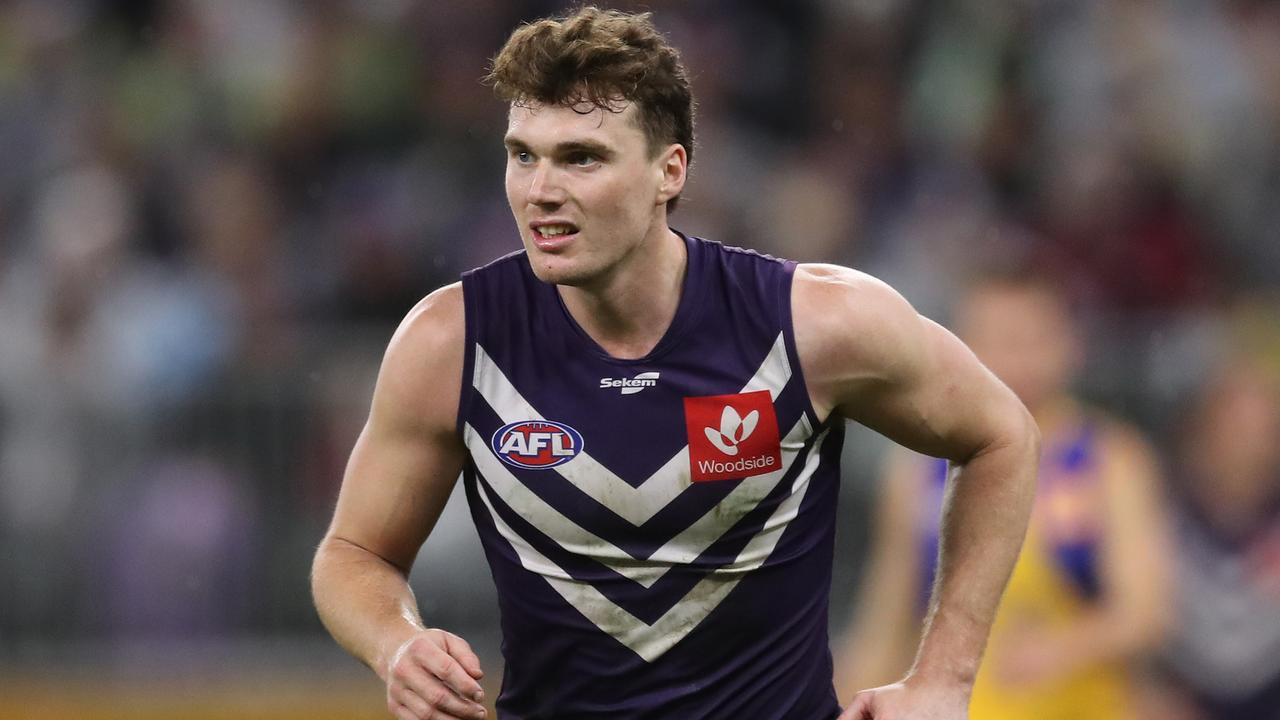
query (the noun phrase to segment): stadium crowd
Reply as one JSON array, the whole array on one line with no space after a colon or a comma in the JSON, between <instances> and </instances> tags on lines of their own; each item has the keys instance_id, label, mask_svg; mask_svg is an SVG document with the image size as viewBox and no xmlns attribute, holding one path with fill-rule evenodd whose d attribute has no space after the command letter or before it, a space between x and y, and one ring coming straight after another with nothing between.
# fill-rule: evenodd
<instances>
[{"instance_id":1,"label":"stadium crowd","mask_svg":"<svg viewBox=\"0 0 1280 720\"><path fill-rule=\"evenodd\" d=\"M250 636L323 636L305 587L310 554L322 533L385 341L419 296L517 245L502 188L504 109L479 82L490 56L516 23L562 7L543 0L447 2L316 0L15 0L0 4L0 620L0 666L46 661L75 646L114 648ZM1174 631L1144 669L1158 685L1151 702L1171 712L1221 712L1239 699L1280 708L1280 92L1280 6L1264 0L808 0L651 0L643 5L684 52L698 102L696 162L674 223L683 231L796 259L845 263L883 278L944 325L967 279L1013 260L1061 283L1085 335L1078 394L1145 430L1160 453L1178 540ZM449 518L422 562L458 576L448 587L420 574L425 616L448 617L455 632L491 633L493 605L470 600L492 591L466 520ZM844 593L854 583L879 444L857 436L849 452Z\"/></svg>"}]
</instances>

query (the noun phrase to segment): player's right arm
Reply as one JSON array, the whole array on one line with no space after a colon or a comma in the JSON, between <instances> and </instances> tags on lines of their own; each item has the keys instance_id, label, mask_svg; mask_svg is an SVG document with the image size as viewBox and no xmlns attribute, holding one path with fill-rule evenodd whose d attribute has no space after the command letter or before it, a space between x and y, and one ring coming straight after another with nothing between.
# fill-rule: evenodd
<instances>
[{"instance_id":1,"label":"player's right arm","mask_svg":"<svg viewBox=\"0 0 1280 720\"><path fill-rule=\"evenodd\" d=\"M455 430L465 345L462 287L457 283L431 293L410 312L391 340L381 367L368 418L348 462L331 526L317 550L312 569L313 596L320 617L337 642L376 672L388 686L388 707L397 718L484 718L478 659L463 640L442 630L425 627L407 579L416 554L437 520L465 463L465 449Z\"/></svg>"}]
</instances>

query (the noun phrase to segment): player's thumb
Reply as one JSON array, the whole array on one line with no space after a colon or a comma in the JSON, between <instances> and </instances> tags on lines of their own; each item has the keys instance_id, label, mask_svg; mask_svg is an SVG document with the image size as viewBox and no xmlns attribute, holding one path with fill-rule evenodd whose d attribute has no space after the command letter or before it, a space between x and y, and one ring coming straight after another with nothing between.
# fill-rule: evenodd
<instances>
[{"instance_id":1,"label":"player's thumb","mask_svg":"<svg viewBox=\"0 0 1280 720\"><path fill-rule=\"evenodd\" d=\"M446 641L446 650L450 656L454 658L470 676L478 680L484 674L478 657L467 642L454 634L446 632L444 636Z\"/></svg>"},{"instance_id":2,"label":"player's thumb","mask_svg":"<svg viewBox=\"0 0 1280 720\"><path fill-rule=\"evenodd\" d=\"M874 720L873 693L869 691L864 691L857 694L848 708L839 716L837 720Z\"/></svg>"}]
</instances>

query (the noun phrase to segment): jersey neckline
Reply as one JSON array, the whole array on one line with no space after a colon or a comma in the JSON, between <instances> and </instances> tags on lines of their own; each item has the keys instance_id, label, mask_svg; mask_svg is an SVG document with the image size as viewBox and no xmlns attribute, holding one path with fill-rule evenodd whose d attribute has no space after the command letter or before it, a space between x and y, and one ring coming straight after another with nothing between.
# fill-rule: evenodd
<instances>
[{"instance_id":1,"label":"jersey neckline","mask_svg":"<svg viewBox=\"0 0 1280 720\"><path fill-rule=\"evenodd\" d=\"M646 355L634 359L614 357L583 329L565 305L556 285L548 283L547 288L553 296L565 322L594 355L607 362L623 366L645 365L655 361L677 347L687 328L691 325L701 303L698 295L703 284L697 278L702 272L704 265L701 243L695 238L688 236L674 228L670 228L686 245L686 269L681 288L681 296L674 316L669 326L657 343Z\"/></svg>"}]
</instances>

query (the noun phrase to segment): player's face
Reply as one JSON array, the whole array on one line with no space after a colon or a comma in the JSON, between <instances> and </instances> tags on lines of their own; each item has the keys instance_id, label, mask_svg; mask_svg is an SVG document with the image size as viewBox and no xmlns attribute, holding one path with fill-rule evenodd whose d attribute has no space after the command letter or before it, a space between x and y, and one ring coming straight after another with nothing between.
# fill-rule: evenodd
<instances>
[{"instance_id":1,"label":"player's face","mask_svg":"<svg viewBox=\"0 0 1280 720\"><path fill-rule=\"evenodd\" d=\"M665 203L669 196L670 150L653 155L635 117L636 107L630 103L619 113L588 106L575 108L542 105L512 106L505 143L508 153L505 185L508 200L535 274L544 282L580 286L596 282L622 267L647 238L665 232Z\"/></svg>"},{"instance_id":2,"label":"player's face","mask_svg":"<svg viewBox=\"0 0 1280 720\"><path fill-rule=\"evenodd\" d=\"M1257 507L1266 505L1268 498L1276 493L1275 484L1276 473L1280 468L1280 451L1275 440L1280 434L1280 404L1263 371L1251 365L1239 364L1224 369L1219 378L1207 386L1206 395L1199 408L1194 434L1187 444L1189 462L1199 469L1198 478L1212 497L1205 498L1211 505Z\"/></svg>"},{"instance_id":3,"label":"player's face","mask_svg":"<svg viewBox=\"0 0 1280 720\"><path fill-rule=\"evenodd\" d=\"M1075 331L1061 303L1050 293L1033 288L993 286L977 290L968 297L958 316L958 332L977 356L1034 411L1040 405L1066 390L1078 362Z\"/></svg>"}]
</instances>

